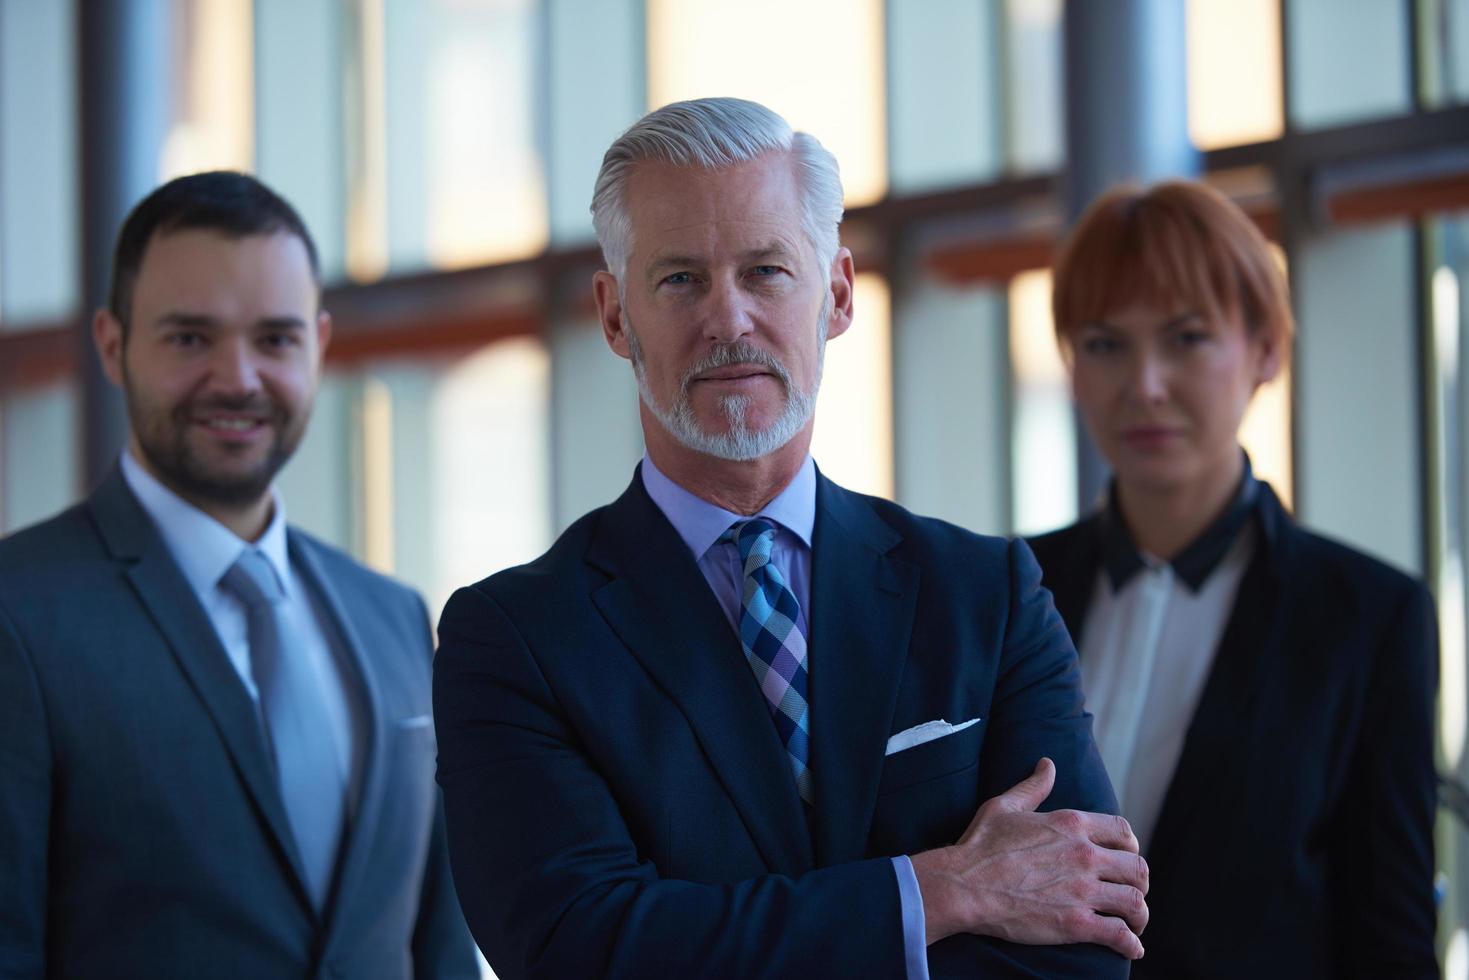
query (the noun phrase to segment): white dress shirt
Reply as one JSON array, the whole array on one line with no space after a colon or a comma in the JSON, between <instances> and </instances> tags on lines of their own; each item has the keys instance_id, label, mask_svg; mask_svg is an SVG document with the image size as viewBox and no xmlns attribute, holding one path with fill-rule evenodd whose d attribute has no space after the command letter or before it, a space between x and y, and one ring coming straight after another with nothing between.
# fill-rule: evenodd
<instances>
[{"instance_id":1,"label":"white dress shirt","mask_svg":"<svg viewBox=\"0 0 1469 980\"><path fill-rule=\"evenodd\" d=\"M1247 468L1240 492L1227 512L1171 563L1134 549L1114 505L1108 508L1104 566L1098 575L1079 641L1086 705L1094 716L1093 732L1122 811L1146 853L1191 722L1256 545L1251 515L1257 484Z\"/></svg>"},{"instance_id":2,"label":"white dress shirt","mask_svg":"<svg viewBox=\"0 0 1469 980\"><path fill-rule=\"evenodd\" d=\"M320 697L319 706L328 719L348 814L354 805L365 743L364 724L341 657L337 654L329 619L293 569L288 555L285 510L279 495L273 493L273 516L263 536L251 545L223 525L178 496L149 473L126 449L119 464L125 481L159 531L169 551L200 602L246 692L258 707L259 697L251 670L247 613L243 603L219 582L244 551L254 548L266 557L279 579L284 594L285 614L299 640L298 648L308 660Z\"/></svg>"}]
</instances>

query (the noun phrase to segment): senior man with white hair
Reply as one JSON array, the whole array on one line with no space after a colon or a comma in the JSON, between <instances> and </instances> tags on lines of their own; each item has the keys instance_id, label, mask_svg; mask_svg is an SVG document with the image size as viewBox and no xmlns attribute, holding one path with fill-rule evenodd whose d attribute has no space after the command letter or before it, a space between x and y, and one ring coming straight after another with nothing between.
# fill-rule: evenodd
<instances>
[{"instance_id":1,"label":"senior man with white hair","mask_svg":"<svg viewBox=\"0 0 1469 980\"><path fill-rule=\"evenodd\" d=\"M608 346L633 364L647 452L622 497L580 519L539 559L456 592L443 613L434 677L440 768L456 887L473 933L499 976L1125 976L1146 919L1147 868L1113 798L1083 709L1075 653L1024 543L985 538L839 487L820 474L808 452L825 343L853 325L853 258L837 239L843 199L834 157L762 105L714 98L659 108L629 129L606 153L591 207L608 268L594 276L594 294Z\"/></svg>"}]
</instances>

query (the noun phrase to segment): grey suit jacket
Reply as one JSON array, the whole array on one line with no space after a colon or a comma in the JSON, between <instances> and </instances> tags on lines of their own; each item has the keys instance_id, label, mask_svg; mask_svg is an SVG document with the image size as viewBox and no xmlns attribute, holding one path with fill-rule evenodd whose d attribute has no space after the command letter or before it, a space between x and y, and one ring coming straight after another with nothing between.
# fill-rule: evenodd
<instances>
[{"instance_id":1,"label":"grey suit jacket","mask_svg":"<svg viewBox=\"0 0 1469 980\"><path fill-rule=\"evenodd\" d=\"M361 797L348 825L335 900L322 914L312 909L256 713L208 618L149 518L116 470L87 502L0 542L0 977L357 978L478 977L477 965L447 869L439 796L433 782L435 743L429 716L430 639L425 610L418 596L293 528L289 551L350 649L369 722Z\"/></svg>"}]
</instances>

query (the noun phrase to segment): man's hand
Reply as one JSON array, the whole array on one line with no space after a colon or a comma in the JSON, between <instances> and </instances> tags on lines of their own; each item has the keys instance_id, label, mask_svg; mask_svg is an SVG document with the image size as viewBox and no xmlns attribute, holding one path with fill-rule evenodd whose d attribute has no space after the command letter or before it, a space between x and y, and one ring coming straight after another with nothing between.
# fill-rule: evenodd
<instances>
[{"instance_id":1,"label":"man's hand","mask_svg":"<svg viewBox=\"0 0 1469 980\"><path fill-rule=\"evenodd\" d=\"M1104 945L1133 960L1142 957L1143 948L1138 938L1147 922L1148 869L1130 827L1122 817L1065 810L1048 813L1035 812L1054 787L1055 769L1050 759L1041 759L1032 775L981 806L957 844L911 856L922 896L928 944L960 932L988 935L1023 944L1044 945L1085 942Z\"/></svg>"}]
</instances>

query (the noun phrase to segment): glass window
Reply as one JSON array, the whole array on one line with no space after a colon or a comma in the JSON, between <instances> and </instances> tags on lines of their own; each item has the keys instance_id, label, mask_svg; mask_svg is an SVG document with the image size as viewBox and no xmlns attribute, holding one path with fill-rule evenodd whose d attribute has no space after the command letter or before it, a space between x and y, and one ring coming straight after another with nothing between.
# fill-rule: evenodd
<instances>
[{"instance_id":1,"label":"glass window","mask_svg":"<svg viewBox=\"0 0 1469 980\"><path fill-rule=\"evenodd\" d=\"M1404 222L1337 230L1308 239L1291 258L1299 323L1295 379L1301 438L1296 450L1297 510L1305 523L1414 573L1422 573L1422 532L1419 403L1420 399L1418 342L1412 316L1415 291L1413 228Z\"/></svg>"},{"instance_id":2,"label":"glass window","mask_svg":"<svg viewBox=\"0 0 1469 980\"><path fill-rule=\"evenodd\" d=\"M1469 218L1445 217L1427 221L1424 252L1430 269L1428 303L1429 323L1431 459L1431 520L1434 531L1429 579L1437 598L1440 650L1438 758L1447 775L1463 784L1469 776L1469 762L1464 755L1469 732L1469 648L1466 642L1466 596L1465 555L1469 545L1469 526L1466 521L1469 468L1469 403L1462 382L1466 354L1464 344L1469 298L1462 287L1469 270ZM1449 873L1441 921L1453 930L1446 952L1445 976L1469 976L1469 933L1464 929L1469 912L1469 875L1465 874L1469 843L1464 824L1441 827L1437 860Z\"/></svg>"},{"instance_id":3,"label":"glass window","mask_svg":"<svg viewBox=\"0 0 1469 980\"><path fill-rule=\"evenodd\" d=\"M1008 467L1003 463L1007 455L1008 344L1004 293L986 285L955 286L932 280L920 270L911 270L894 315L894 359L895 445L899 502L919 513L938 517L983 533L1006 534L1010 527Z\"/></svg>"},{"instance_id":4,"label":"glass window","mask_svg":"<svg viewBox=\"0 0 1469 980\"><path fill-rule=\"evenodd\" d=\"M590 318L556 323L550 333L552 384L552 434L554 450L555 529L558 534L588 511L616 499L626 487L643 450L637 389L630 363L610 351L598 322Z\"/></svg>"},{"instance_id":5,"label":"glass window","mask_svg":"<svg viewBox=\"0 0 1469 980\"><path fill-rule=\"evenodd\" d=\"M604 153L616 137L645 112L642 3L638 0L547 0L550 68L548 72L549 134L548 170L551 238L558 244L573 244L593 239L593 230L589 208L595 179Z\"/></svg>"},{"instance_id":6,"label":"glass window","mask_svg":"<svg viewBox=\"0 0 1469 980\"><path fill-rule=\"evenodd\" d=\"M1280 0L1189 0L1187 8L1189 130L1194 145L1205 150L1278 138L1283 130L1283 98L1281 78Z\"/></svg>"},{"instance_id":7,"label":"glass window","mask_svg":"<svg viewBox=\"0 0 1469 980\"><path fill-rule=\"evenodd\" d=\"M1002 112L999 88L997 7L979 0L890 0L887 11L891 181L896 192L913 192L993 178L1002 163Z\"/></svg>"},{"instance_id":8,"label":"glass window","mask_svg":"<svg viewBox=\"0 0 1469 980\"><path fill-rule=\"evenodd\" d=\"M72 380L13 390L0 397L0 536L51 517L76 501L82 487L78 443L80 404L80 387Z\"/></svg>"},{"instance_id":9,"label":"glass window","mask_svg":"<svg viewBox=\"0 0 1469 980\"><path fill-rule=\"evenodd\" d=\"M1012 380L1011 464L1012 468L1013 534L1028 535L1052 530L1073 523L1078 516L1077 433L1067 374L1056 343L1050 308L1051 271L1037 270L1016 275L1009 286L1009 333Z\"/></svg>"},{"instance_id":10,"label":"glass window","mask_svg":"<svg viewBox=\"0 0 1469 980\"><path fill-rule=\"evenodd\" d=\"M79 305L79 196L76 25L72 2L0 2L0 330L73 316Z\"/></svg>"},{"instance_id":11,"label":"glass window","mask_svg":"<svg viewBox=\"0 0 1469 980\"><path fill-rule=\"evenodd\" d=\"M428 267L451 269L522 258L538 253L549 240L544 165L536 129L538 25L536 4L530 0L424 0L414 4L387 2L383 24L388 258L393 271L411 272Z\"/></svg>"},{"instance_id":12,"label":"glass window","mask_svg":"<svg viewBox=\"0 0 1469 980\"><path fill-rule=\"evenodd\" d=\"M824 473L842 486L859 492L892 498L894 491L893 466L893 404L892 389L890 297L886 281L874 273L858 273L854 295L854 321L848 332L827 343L822 384L818 396L812 454Z\"/></svg>"},{"instance_id":13,"label":"glass window","mask_svg":"<svg viewBox=\"0 0 1469 980\"><path fill-rule=\"evenodd\" d=\"M420 478L427 480L434 547L434 579L418 584L434 610L441 609L452 591L504 568L534 559L550 545L552 529L549 419L550 358L540 339L524 338L495 343L455 362L444 371L434 390L426 417L432 435L431 466Z\"/></svg>"},{"instance_id":14,"label":"glass window","mask_svg":"<svg viewBox=\"0 0 1469 980\"><path fill-rule=\"evenodd\" d=\"M1290 115L1292 125L1308 128L1327 127L1411 111L1413 99L1410 90L1408 4L1378 0L1286 0Z\"/></svg>"},{"instance_id":15,"label":"glass window","mask_svg":"<svg viewBox=\"0 0 1469 980\"><path fill-rule=\"evenodd\" d=\"M173 0L175 58L172 117L160 158L160 181L204 170L219 169L252 170L254 161L253 50L253 13L251 0Z\"/></svg>"},{"instance_id":16,"label":"glass window","mask_svg":"<svg viewBox=\"0 0 1469 980\"><path fill-rule=\"evenodd\" d=\"M647 0L649 106L655 107L678 100L712 96L736 96L759 102L782 114L795 129L811 132L838 158L848 207L878 201L887 190L883 12L882 0L725 0Z\"/></svg>"},{"instance_id":17,"label":"glass window","mask_svg":"<svg viewBox=\"0 0 1469 980\"><path fill-rule=\"evenodd\" d=\"M1469 101L1469 4L1462 0L1416 0L1418 16L1418 38L1423 90L1422 94L1425 104L1434 107Z\"/></svg>"},{"instance_id":18,"label":"glass window","mask_svg":"<svg viewBox=\"0 0 1469 980\"><path fill-rule=\"evenodd\" d=\"M1064 106L1062 52L1062 0L1005 0L1006 88L1006 122L1007 163L1018 172L1050 171L1061 167L1064 153Z\"/></svg>"},{"instance_id":19,"label":"glass window","mask_svg":"<svg viewBox=\"0 0 1469 980\"><path fill-rule=\"evenodd\" d=\"M335 283L345 275L345 137L341 95L345 77L343 50L347 28L339 3L301 3L296 0L254 0L255 57L255 120L256 174L297 208L317 244L324 280Z\"/></svg>"}]
</instances>

